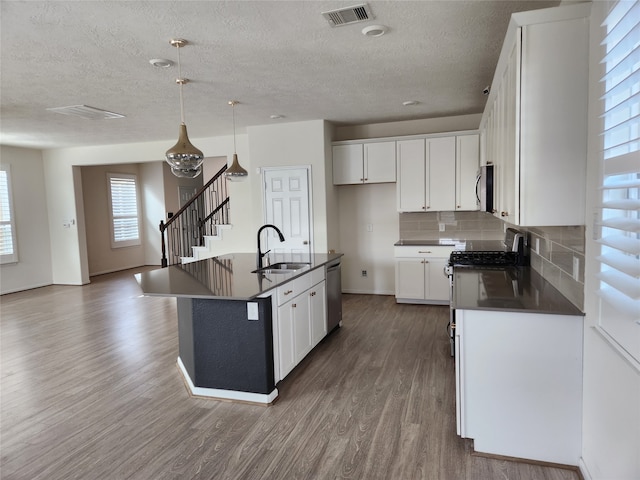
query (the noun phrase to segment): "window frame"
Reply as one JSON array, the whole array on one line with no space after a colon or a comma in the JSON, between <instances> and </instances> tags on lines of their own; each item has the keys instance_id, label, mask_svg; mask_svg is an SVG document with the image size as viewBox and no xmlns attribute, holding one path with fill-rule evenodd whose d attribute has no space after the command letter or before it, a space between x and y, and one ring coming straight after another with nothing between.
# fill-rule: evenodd
<instances>
[{"instance_id":1,"label":"window frame","mask_svg":"<svg viewBox=\"0 0 640 480\"><path fill-rule=\"evenodd\" d=\"M611 7L607 13L601 27L601 62L599 114L600 150L598 154L597 201L594 221L595 267L593 281L597 295L595 328L640 372L640 278L640 257L638 225L639 217L637 206L640 195L640 154L638 132L639 127L637 82L640 75L640 70L632 70L626 76L614 71L628 59L635 57L640 47L636 44L628 47L622 43L628 36L620 36L615 30L623 21L632 26L630 31L637 31L639 22L631 23L636 16L626 17L630 11L638 12L640 5L639 1L620 0L610 3ZM623 15L619 14L626 6L630 6ZM620 118L615 117L621 112Z\"/></svg>"},{"instance_id":2,"label":"window frame","mask_svg":"<svg viewBox=\"0 0 640 480\"><path fill-rule=\"evenodd\" d=\"M107 177L108 208L110 231L110 238L111 248L115 249L142 245L142 220L140 196L139 182L136 174L124 173L116 173L108 172ZM113 206L112 179L133 180L133 184L135 189L136 211L136 215L114 215ZM135 218L137 225L137 238L133 238L122 240L116 240L116 220L123 218Z\"/></svg>"},{"instance_id":3,"label":"window frame","mask_svg":"<svg viewBox=\"0 0 640 480\"><path fill-rule=\"evenodd\" d=\"M18 263L19 259L18 254L17 233L15 212L13 199L12 186L11 166L7 164L2 164L0 167L0 171L5 172L7 183L7 199L9 214L9 220L0 220L0 225L10 225L13 252L9 254L0 254L0 265Z\"/></svg>"}]
</instances>

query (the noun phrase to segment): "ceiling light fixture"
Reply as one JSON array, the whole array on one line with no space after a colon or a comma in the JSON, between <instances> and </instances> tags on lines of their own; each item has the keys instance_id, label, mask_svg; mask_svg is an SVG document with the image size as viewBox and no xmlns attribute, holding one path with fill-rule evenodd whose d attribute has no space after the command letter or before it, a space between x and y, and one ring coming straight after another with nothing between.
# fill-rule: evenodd
<instances>
[{"instance_id":1,"label":"ceiling light fixture","mask_svg":"<svg viewBox=\"0 0 640 480\"><path fill-rule=\"evenodd\" d=\"M381 25L372 25L366 27L362 29L362 34L366 36L377 37L379 37L383 35L387 32L388 28L388 27Z\"/></svg>"},{"instance_id":2,"label":"ceiling light fixture","mask_svg":"<svg viewBox=\"0 0 640 480\"><path fill-rule=\"evenodd\" d=\"M175 176L193 178L197 177L202 172L202 164L204 157L202 152L190 143L184 118L183 86L190 80L182 77L180 58L180 48L188 44L187 40L181 39L172 39L169 43L177 48L178 58L178 77L176 81L180 88L180 98L181 120L179 131L179 137L177 143L170 149L166 153L166 161L172 167L172 172Z\"/></svg>"},{"instance_id":3,"label":"ceiling light fixture","mask_svg":"<svg viewBox=\"0 0 640 480\"><path fill-rule=\"evenodd\" d=\"M233 132L234 152L231 166L223 173L226 179L230 181L239 181L244 180L248 176L248 172L243 168L240 165L238 161L236 149L236 135L235 112L235 106L240 102L233 100L227 103L232 106L233 118Z\"/></svg>"},{"instance_id":4,"label":"ceiling light fixture","mask_svg":"<svg viewBox=\"0 0 640 480\"><path fill-rule=\"evenodd\" d=\"M149 63L155 67L162 68L168 68L172 66L173 66L173 62L171 60L165 59L156 59L158 58L149 60Z\"/></svg>"}]
</instances>

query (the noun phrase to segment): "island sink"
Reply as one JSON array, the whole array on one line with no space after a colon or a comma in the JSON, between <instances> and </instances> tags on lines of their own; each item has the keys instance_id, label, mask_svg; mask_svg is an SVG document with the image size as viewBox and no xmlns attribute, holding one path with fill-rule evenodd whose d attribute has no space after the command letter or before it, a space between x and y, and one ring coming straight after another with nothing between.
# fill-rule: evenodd
<instances>
[{"instance_id":1,"label":"island sink","mask_svg":"<svg viewBox=\"0 0 640 480\"><path fill-rule=\"evenodd\" d=\"M252 273L290 273L297 270L310 266L310 263L305 263L297 262L299 263L285 262L277 263L263 267L253 271Z\"/></svg>"}]
</instances>

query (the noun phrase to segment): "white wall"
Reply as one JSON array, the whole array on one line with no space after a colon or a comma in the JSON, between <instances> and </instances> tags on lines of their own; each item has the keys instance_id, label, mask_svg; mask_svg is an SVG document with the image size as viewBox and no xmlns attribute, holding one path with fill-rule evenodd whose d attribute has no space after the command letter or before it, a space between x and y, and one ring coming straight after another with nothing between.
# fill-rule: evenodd
<instances>
[{"instance_id":1,"label":"white wall","mask_svg":"<svg viewBox=\"0 0 640 480\"><path fill-rule=\"evenodd\" d=\"M163 175L164 165L169 165L164 162L157 162L151 162L139 165L141 193L143 209L143 222L142 229L143 233L142 238L144 250L144 265L161 265L161 241L159 229L160 220L165 218L164 180Z\"/></svg>"},{"instance_id":2,"label":"white wall","mask_svg":"<svg viewBox=\"0 0 640 480\"><path fill-rule=\"evenodd\" d=\"M329 238L336 239L336 234L330 235L326 225L331 222L334 229L338 218L327 218L328 206L327 194L332 195L326 189L326 169L327 159L325 130L329 128L323 119L304 122L268 125L248 128L249 142L252 163L248 181L256 195L253 206L252 215L255 228L263 224L263 206L261 176L254 173L257 168L278 166L311 165L313 222L313 251L318 252L326 252L330 249L337 249L337 245L329 245Z\"/></svg>"},{"instance_id":3,"label":"white wall","mask_svg":"<svg viewBox=\"0 0 640 480\"><path fill-rule=\"evenodd\" d=\"M48 285L53 281L46 200L43 159L39 150L0 146L0 156L2 164L10 165L18 252L18 263L0 265L0 294L8 293Z\"/></svg>"},{"instance_id":4,"label":"white wall","mask_svg":"<svg viewBox=\"0 0 640 480\"><path fill-rule=\"evenodd\" d=\"M395 268L393 246L399 239L399 215L396 209L396 183L388 184L349 185L336 187L339 201L340 251L344 253L342 269L343 292L351 293L380 294L395 295ZM478 129L481 114L442 118L336 128L336 137L342 140L421 134L425 134ZM367 232L367 224L372 224L373 232ZM367 270L367 277L361 277L361 270Z\"/></svg>"},{"instance_id":5,"label":"white wall","mask_svg":"<svg viewBox=\"0 0 640 480\"><path fill-rule=\"evenodd\" d=\"M594 278L597 268L594 259L597 253L593 240L592 225L590 221L586 226L585 307L583 402L583 447L581 468L587 480L636 480L640 478L640 371L622 356L616 347L604 338L597 330L597 320L598 304L596 292L598 285ZM598 83L600 76L600 63L599 29L612 2L593 2L591 16L589 142L588 149L587 212L597 212L598 192L596 185L601 147L599 108L600 87Z\"/></svg>"}]
</instances>

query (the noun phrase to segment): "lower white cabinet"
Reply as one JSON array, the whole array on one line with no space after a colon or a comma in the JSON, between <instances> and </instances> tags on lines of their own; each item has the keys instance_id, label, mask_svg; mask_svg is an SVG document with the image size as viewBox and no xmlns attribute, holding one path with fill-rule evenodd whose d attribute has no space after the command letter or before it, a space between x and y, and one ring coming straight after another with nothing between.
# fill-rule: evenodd
<instances>
[{"instance_id":1,"label":"lower white cabinet","mask_svg":"<svg viewBox=\"0 0 640 480\"><path fill-rule=\"evenodd\" d=\"M474 439L474 449L479 452L577 466L581 453L582 378L582 352L583 316L578 316L486 310L456 310L456 391L457 431L461 437Z\"/></svg>"},{"instance_id":2,"label":"lower white cabinet","mask_svg":"<svg viewBox=\"0 0 640 480\"><path fill-rule=\"evenodd\" d=\"M415 303L448 304L450 288L448 278L443 271L446 266L453 247L434 246L428 247L412 247L396 246L395 251L395 276L396 302L401 303Z\"/></svg>"},{"instance_id":3,"label":"lower white cabinet","mask_svg":"<svg viewBox=\"0 0 640 480\"><path fill-rule=\"evenodd\" d=\"M276 381L283 379L312 349L317 343L323 339L327 332L326 303L326 293L323 269L317 269L279 288L277 315L274 332L277 337L277 357L279 374L276 374ZM288 295L296 295L289 298L284 296L289 291ZM313 284L310 288L306 288L309 284Z\"/></svg>"}]
</instances>

